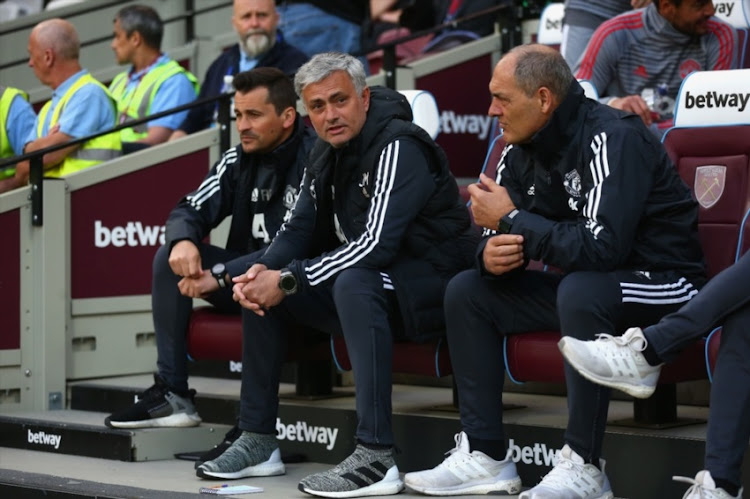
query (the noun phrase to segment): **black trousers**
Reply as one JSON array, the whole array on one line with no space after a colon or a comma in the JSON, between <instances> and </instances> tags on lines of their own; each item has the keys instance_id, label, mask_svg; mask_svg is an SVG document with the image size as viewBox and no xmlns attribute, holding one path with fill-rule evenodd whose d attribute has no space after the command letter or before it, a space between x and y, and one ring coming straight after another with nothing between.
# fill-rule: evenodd
<instances>
[{"instance_id":1,"label":"black trousers","mask_svg":"<svg viewBox=\"0 0 750 499\"><path fill-rule=\"evenodd\" d=\"M722 336L711 389L705 460L705 465L714 477L719 477L741 485L741 466L750 435L750 253L746 253L739 261L711 279L696 297L678 311L665 317L657 324L644 330L644 334L657 353L666 361L672 360L680 351L717 326L722 325Z\"/></svg>"},{"instance_id":2,"label":"black trousers","mask_svg":"<svg viewBox=\"0 0 750 499\"><path fill-rule=\"evenodd\" d=\"M504 379L503 336L541 330L559 329L562 334L586 340L594 338L597 333L622 334L626 328L651 324L689 300L697 291L692 284L674 273L650 273L625 271L605 272L574 272L564 276L550 272L524 271L504 277L484 277L475 269L458 274L449 284L445 298L447 332L454 374L458 389L462 427L469 437L487 440L505 440L502 419L502 394ZM600 457L611 390L587 381L566 363L565 372L568 395L569 420L565 436L566 443L587 461L593 462Z\"/></svg>"},{"instance_id":3,"label":"black trousers","mask_svg":"<svg viewBox=\"0 0 750 499\"><path fill-rule=\"evenodd\" d=\"M358 420L356 438L362 442L386 445L393 445L391 410L393 322L397 320L397 308L393 291L384 289L383 278L379 270L354 268L342 271L332 282L313 287L287 297L277 306L272 308L262 317L243 309L243 360L240 420L239 426L243 430L269 434L274 433L278 409L278 391L281 367L286 355L288 327L293 324L344 336L352 366L356 389L356 405Z\"/></svg>"}]
</instances>

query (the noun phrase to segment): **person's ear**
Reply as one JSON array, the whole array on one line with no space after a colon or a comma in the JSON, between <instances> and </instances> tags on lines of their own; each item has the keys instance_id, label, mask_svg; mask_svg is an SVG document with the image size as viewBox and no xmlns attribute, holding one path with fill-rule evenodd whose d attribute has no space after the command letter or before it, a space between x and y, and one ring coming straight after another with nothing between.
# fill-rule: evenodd
<instances>
[{"instance_id":1,"label":"person's ear","mask_svg":"<svg viewBox=\"0 0 750 499\"><path fill-rule=\"evenodd\" d=\"M370 89L369 87L365 87L362 93L362 97L364 105L364 106L366 113L369 109L370 99Z\"/></svg>"},{"instance_id":2,"label":"person's ear","mask_svg":"<svg viewBox=\"0 0 750 499\"><path fill-rule=\"evenodd\" d=\"M554 96L550 90L546 87L541 87L537 92L537 97L539 105L540 111L544 114L550 114L554 109Z\"/></svg>"},{"instance_id":3,"label":"person's ear","mask_svg":"<svg viewBox=\"0 0 750 499\"><path fill-rule=\"evenodd\" d=\"M294 107L289 107L282 111L283 122L282 123L283 128L289 128L293 127L296 120L296 111Z\"/></svg>"}]
</instances>

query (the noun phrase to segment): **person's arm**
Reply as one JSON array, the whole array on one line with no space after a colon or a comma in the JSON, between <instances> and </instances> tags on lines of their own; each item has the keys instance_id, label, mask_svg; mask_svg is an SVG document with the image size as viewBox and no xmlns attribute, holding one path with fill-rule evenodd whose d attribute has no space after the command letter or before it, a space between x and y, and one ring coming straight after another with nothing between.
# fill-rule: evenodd
<instances>
[{"instance_id":1,"label":"person's arm","mask_svg":"<svg viewBox=\"0 0 750 499\"><path fill-rule=\"evenodd\" d=\"M555 221L521 209L514 219L511 233L524 235L524 253L530 260L539 260L567 271L578 270L608 271L622 265L629 257L638 226L652 188L653 170L665 154L656 147L657 143L646 139L647 130L638 131L631 128L622 127L612 131L602 131L594 136L583 162L586 166L583 173L581 193L585 202L579 202L579 214L577 220Z\"/></svg>"},{"instance_id":2,"label":"person's arm","mask_svg":"<svg viewBox=\"0 0 750 499\"><path fill-rule=\"evenodd\" d=\"M720 70L733 69L737 68L738 62L737 48L738 44L736 31L730 24L713 19L710 19L708 25L709 32L707 35L706 45L708 54L707 70Z\"/></svg>"},{"instance_id":3,"label":"person's arm","mask_svg":"<svg viewBox=\"0 0 750 499\"><path fill-rule=\"evenodd\" d=\"M435 181L430 171L426 154L417 143L407 138L400 138L384 147L379 160L380 167L375 171L374 186L367 214L367 221L364 232L357 238L317 257L293 262L288 267L294 273L301 288L319 285L336 276L339 272L352 267L385 268L391 263L399 252L406 232L435 189Z\"/></svg>"},{"instance_id":4,"label":"person's arm","mask_svg":"<svg viewBox=\"0 0 750 499\"><path fill-rule=\"evenodd\" d=\"M178 73L169 78L161 84L157 90L148 113L152 115L195 101L196 93L194 86L184 74ZM152 145L159 144L168 141L172 133L180 126L188 115L188 111L182 111L147 122L148 128L147 136L136 142Z\"/></svg>"},{"instance_id":5,"label":"person's arm","mask_svg":"<svg viewBox=\"0 0 750 499\"><path fill-rule=\"evenodd\" d=\"M228 216L232 214L235 192L235 187L233 177L240 164L239 147L235 147L225 152L222 157L211 169L198 188L183 198L171 212L167 221L165 234L166 244L171 248L176 242L187 239L198 245L209 232Z\"/></svg>"}]
</instances>

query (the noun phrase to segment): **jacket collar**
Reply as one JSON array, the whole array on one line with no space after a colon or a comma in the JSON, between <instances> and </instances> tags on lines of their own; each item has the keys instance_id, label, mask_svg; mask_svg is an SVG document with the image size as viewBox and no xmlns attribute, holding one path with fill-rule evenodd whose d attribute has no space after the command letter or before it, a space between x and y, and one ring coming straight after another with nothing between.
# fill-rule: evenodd
<instances>
[{"instance_id":1,"label":"jacket collar","mask_svg":"<svg viewBox=\"0 0 750 499\"><path fill-rule=\"evenodd\" d=\"M585 96L582 88L577 81L573 80L564 99L552 114L548 122L533 136L529 142L520 145L521 148L543 161L548 160L558 155L561 150L568 144L577 132L577 124L578 116L581 106L585 104Z\"/></svg>"}]
</instances>

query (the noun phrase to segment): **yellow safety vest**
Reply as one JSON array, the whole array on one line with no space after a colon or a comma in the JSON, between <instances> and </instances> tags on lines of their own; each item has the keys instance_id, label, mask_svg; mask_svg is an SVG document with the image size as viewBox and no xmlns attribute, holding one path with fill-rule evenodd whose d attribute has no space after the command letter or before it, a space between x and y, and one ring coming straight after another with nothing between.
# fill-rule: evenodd
<instances>
[{"instance_id":1,"label":"yellow safety vest","mask_svg":"<svg viewBox=\"0 0 750 499\"><path fill-rule=\"evenodd\" d=\"M6 126L8 122L8 117L13 100L16 96L20 96L28 101L28 95L21 90L14 88L0 85L0 159L5 159L17 156L10 144ZM15 173L15 166L8 166L0 169L0 179L12 177Z\"/></svg>"},{"instance_id":2,"label":"yellow safety vest","mask_svg":"<svg viewBox=\"0 0 750 499\"><path fill-rule=\"evenodd\" d=\"M82 144L58 165L45 171L45 177L61 177L66 175L115 158L121 155L121 141L118 133L110 133L90 140ZM99 86L112 100L113 106L115 103L107 89L88 73L84 73L74 83L61 98L52 112L49 124L50 129L57 123L62 112L70 98L81 88L85 85L92 84ZM51 107L51 101L48 101L41 110L38 116L38 124L37 135L41 137L46 116Z\"/></svg>"},{"instance_id":3,"label":"yellow safety vest","mask_svg":"<svg viewBox=\"0 0 750 499\"><path fill-rule=\"evenodd\" d=\"M143 118L149 115L153 100L162 83L176 74L183 73L193 85L197 96L199 87L196 77L173 60L170 60L166 63L154 67L143 76L134 90L126 91L129 79L128 72L119 73L111 83L109 89L117 103L118 115L120 122ZM121 141L126 142L134 142L147 136L148 132L148 122L139 125L121 130Z\"/></svg>"}]
</instances>

